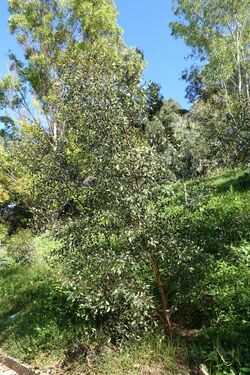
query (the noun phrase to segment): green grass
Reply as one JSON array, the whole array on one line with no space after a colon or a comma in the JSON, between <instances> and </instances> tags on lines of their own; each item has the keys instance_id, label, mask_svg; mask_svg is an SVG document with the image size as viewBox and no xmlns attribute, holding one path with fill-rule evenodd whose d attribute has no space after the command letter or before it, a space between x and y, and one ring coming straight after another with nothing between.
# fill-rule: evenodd
<instances>
[{"instance_id":1,"label":"green grass","mask_svg":"<svg viewBox=\"0 0 250 375\"><path fill-rule=\"evenodd\" d=\"M88 374L141 375L167 374L174 375L189 373L184 364L189 362L192 366L205 362L212 375L245 375L244 369L249 368L250 306L249 294L250 278L249 270L250 252L250 180L248 171L235 170L218 173L214 175L194 180L187 183L190 205L189 211L183 207L184 197L182 184L176 183L173 189L176 193L167 209L171 216L175 211L179 216L184 229L183 235L190 239L195 243L217 262L209 275L204 274L200 282L185 298L190 301L190 305L183 306L192 317L193 311L202 310L201 301L202 292L213 296L214 302L213 311L209 312L210 323L203 327L199 336L182 345L177 342L167 342L157 333L152 337L141 338L138 342L128 342L120 346L114 347L104 342L100 333L101 353L96 357L92 366L88 366L85 356L79 355L72 361L69 355L67 366L71 367L71 372ZM91 347L95 345L87 333L89 327L77 317L75 308L69 300L61 282L60 269L49 266L49 254L58 244L45 234L35 238L33 242L36 249L36 262L31 265L17 265L9 259L10 267L0 267L0 346L4 351L27 362L43 367L56 363L67 355L76 343L84 343ZM10 321L8 317L18 313L15 320ZM98 343L98 334L94 341ZM2 250L2 256L7 257Z\"/></svg>"},{"instance_id":2,"label":"green grass","mask_svg":"<svg viewBox=\"0 0 250 375\"><path fill-rule=\"evenodd\" d=\"M12 266L11 268L0 271L0 288L1 294L0 317L0 340L2 348L13 355L25 360L33 359L40 351L56 348L58 352L60 348L58 341L63 349L64 342L61 342L62 335L66 329L64 321L67 312L63 309L66 299L61 292L56 290L56 285L53 285L53 279L50 271L43 265L34 265L30 267L24 266ZM16 319L10 321L9 317L16 314L19 314Z\"/></svg>"},{"instance_id":3,"label":"green grass","mask_svg":"<svg viewBox=\"0 0 250 375\"><path fill-rule=\"evenodd\" d=\"M71 313L71 306L69 306L66 295L60 286L60 282L57 276L57 271L48 265L46 259L49 253L56 245L47 235L44 235L33 239L36 246L36 261L33 265L16 264L7 258L10 267L0 267L0 293L1 297L0 310L0 344L2 349L14 356L27 361L32 360L47 351L51 351L51 357L60 357L64 350L65 345L70 338L68 332L72 335L72 330L68 330L69 326L74 324Z\"/></svg>"},{"instance_id":4,"label":"green grass","mask_svg":"<svg viewBox=\"0 0 250 375\"><path fill-rule=\"evenodd\" d=\"M186 353L184 349L181 349L179 345L170 341L166 342L164 338L159 335L153 335L153 337L146 337L138 342L129 344L118 349L111 348L107 347L102 354L98 357L93 369L90 368L85 370L86 374L115 375L140 375L145 374L156 375L160 374L173 375L185 375L189 372L185 365L186 361Z\"/></svg>"},{"instance_id":5,"label":"green grass","mask_svg":"<svg viewBox=\"0 0 250 375\"><path fill-rule=\"evenodd\" d=\"M86 357L77 352L76 358L70 354L77 343L84 343L91 348L94 344L85 333L84 323L76 317L74 308L69 302L66 295L62 289L57 271L49 266L46 260L48 256L48 247L51 251L54 245L43 236L34 240L38 251L36 263L31 265L17 265L13 263L7 268L0 268L0 293L1 297L0 312L0 347L7 353L19 359L41 368L55 365L65 357L67 365L73 373L126 375L131 374L164 374L175 375L187 373L184 365L186 358L186 353L179 345L168 342L157 332L153 337L147 337L135 342L131 342L115 347L103 341L103 337L99 336L99 342L102 342L101 352L95 359L93 366L88 366ZM12 321L8 318L17 314Z\"/></svg>"},{"instance_id":6,"label":"green grass","mask_svg":"<svg viewBox=\"0 0 250 375\"><path fill-rule=\"evenodd\" d=\"M201 311L205 317L207 312L208 322L204 324L199 336L189 345L189 357L195 362L201 361L206 363L212 375L238 375L250 371L250 259L250 177L249 170L242 171L238 169L233 171L225 171L202 179L191 181L187 184L191 203L190 210L183 219L183 223L191 223L184 235L191 239L205 253L207 258L211 257L211 265L204 269L201 280L195 286L188 299L198 302L196 309ZM207 295L213 298L213 306L202 306L202 295Z\"/></svg>"},{"instance_id":7,"label":"green grass","mask_svg":"<svg viewBox=\"0 0 250 375\"><path fill-rule=\"evenodd\" d=\"M104 344L101 355L97 357L94 366L90 368L86 363L86 359L78 355L75 362L67 354L77 342L86 342L90 347L94 345L85 334L84 323L76 318L73 306L67 301L67 296L61 286L57 271L49 266L46 259L55 245L45 236L35 238L37 253L37 260L35 264L29 265L18 265L13 263L7 268L0 268L0 292L1 296L0 313L0 345L3 350L13 356L37 366L44 367L54 364L66 357L73 372L83 372L93 374L140 374L146 369L153 371L165 371L169 374L184 373L180 361L183 361L183 355L178 346L166 342L159 336L144 339L129 345L117 348ZM8 319L18 314L12 321ZM100 334L100 341L103 341Z\"/></svg>"}]
</instances>

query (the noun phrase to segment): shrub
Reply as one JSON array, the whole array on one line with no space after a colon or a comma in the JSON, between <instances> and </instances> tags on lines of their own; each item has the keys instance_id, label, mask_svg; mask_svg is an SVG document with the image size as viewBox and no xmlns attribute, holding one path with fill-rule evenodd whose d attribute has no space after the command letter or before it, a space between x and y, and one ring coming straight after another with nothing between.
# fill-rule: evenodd
<instances>
[{"instance_id":1,"label":"shrub","mask_svg":"<svg viewBox=\"0 0 250 375\"><path fill-rule=\"evenodd\" d=\"M5 247L5 249L8 255L12 258L13 258L16 263L25 264L30 264L34 262L36 253L36 249L33 242L34 237L31 231L27 229L22 229L24 230L19 230L16 234L12 235L6 242Z\"/></svg>"}]
</instances>

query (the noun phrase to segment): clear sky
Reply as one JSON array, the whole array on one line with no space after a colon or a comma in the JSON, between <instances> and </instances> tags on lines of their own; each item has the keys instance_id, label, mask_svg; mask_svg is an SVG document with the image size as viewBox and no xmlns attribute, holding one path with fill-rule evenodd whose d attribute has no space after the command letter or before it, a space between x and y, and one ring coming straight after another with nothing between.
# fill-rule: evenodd
<instances>
[{"instance_id":1,"label":"clear sky","mask_svg":"<svg viewBox=\"0 0 250 375\"><path fill-rule=\"evenodd\" d=\"M20 55L21 51L16 42L14 37L10 35L9 31L8 30L8 20L9 16L8 11L8 0L0 0L0 73L1 75L5 74L8 70L8 60L7 56L10 49L15 53Z\"/></svg>"},{"instance_id":2,"label":"clear sky","mask_svg":"<svg viewBox=\"0 0 250 375\"><path fill-rule=\"evenodd\" d=\"M175 19L172 10L172 0L114 0L119 12L118 22L124 31L124 41L130 46L139 47L144 53L145 58L148 64L148 67L145 72L145 79L155 81L161 85L163 94L166 99L170 97L177 101L184 107L189 106L185 97L185 82L180 80L181 73L190 63L184 59L190 52L183 42L172 37L169 23Z\"/></svg>"},{"instance_id":3,"label":"clear sky","mask_svg":"<svg viewBox=\"0 0 250 375\"><path fill-rule=\"evenodd\" d=\"M168 25L174 18L172 11L172 0L114 0L119 12L118 22L124 31L124 41L130 46L136 47L140 48L143 52L148 65L145 71L145 79L148 81L155 81L161 85L163 94L166 99L170 97L177 101L184 107L188 106L185 96L185 82L180 81L181 72L189 65L185 58L189 52L182 41L173 39ZM21 52L15 40L8 31L8 0L0 0L0 74L5 74L8 69L7 55L9 48L19 55Z\"/></svg>"}]
</instances>

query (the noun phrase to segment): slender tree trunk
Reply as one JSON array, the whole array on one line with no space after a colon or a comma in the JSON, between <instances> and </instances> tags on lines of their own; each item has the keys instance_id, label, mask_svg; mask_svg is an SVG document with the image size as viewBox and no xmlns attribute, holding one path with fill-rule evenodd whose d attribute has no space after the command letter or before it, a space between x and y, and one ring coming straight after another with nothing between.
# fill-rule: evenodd
<instances>
[{"instance_id":1,"label":"slender tree trunk","mask_svg":"<svg viewBox=\"0 0 250 375\"><path fill-rule=\"evenodd\" d=\"M54 121L53 124L53 137L55 144L57 144L58 130L58 126L56 121Z\"/></svg>"},{"instance_id":2,"label":"slender tree trunk","mask_svg":"<svg viewBox=\"0 0 250 375\"><path fill-rule=\"evenodd\" d=\"M159 267L156 256L153 251L152 253L151 251L151 264L155 277L157 285L161 300L162 306L161 317L163 321L164 325L164 329L167 335L172 334L172 326L170 318L169 307L168 299L165 293L164 286L161 275Z\"/></svg>"},{"instance_id":3,"label":"slender tree trunk","mask_svg":"<svg viewBox=\"0 0 250 375\"><path fill-rule=\"evenodd\" d=\"M189 206L189 197L188 195L186 183L183 183L184 197L184 204L185 208L188 208Z\"/></svg>"},{"instance_id":4,"label":"slender tree trunk","mask_svg":"<svg viewBox=\"0 0 250 375\"><path fill-rule=\"evenodd\" d=\"M232 110L231 112L230 101L229 96L226 83L224 82L223 81L223 86L225 94L226 105L227 107L228 112L230 115L236 127L238 126L238 124L234 116Z\"/></svg>"},{"instance_id":5,"label":"slender tree trunk","mask_svg":"<svg viewBox=\"0 0 250 375\"><path fill-rule=\"evenodd\" d=\"M249 85L250 79L247 73L246 74L246 90L247 102L249 110L250 110L250 94Z\"/></svg>"},{"instance_id":6,"label":"slender tree trunk","mask_svg":"<svg viewBox=\"0 0 250 375\"><path fill-rule=\"evenodd\" d=\"M238 80L238 92L239 98L241 97L242 89L242 80L241 63L241 59L240 42L240 33L238 29L237 32L237 62Z\"/></svg>"}]
</instances>

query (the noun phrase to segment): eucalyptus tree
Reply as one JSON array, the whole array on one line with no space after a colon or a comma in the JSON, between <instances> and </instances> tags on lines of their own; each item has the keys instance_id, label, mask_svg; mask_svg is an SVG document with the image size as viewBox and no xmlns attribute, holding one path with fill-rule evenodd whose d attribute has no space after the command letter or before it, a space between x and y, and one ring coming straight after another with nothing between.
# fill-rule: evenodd
<instances>
[{"instance_id":1,"label":"eucalyptus tree","mask_svg":"<svg viewBox=\"0 0 250 375\"><path fill-rule=\"evenodd\" d=\"M33 1L19 0L9 0L9 10L11 15L9 21L10 31L14 34L24 53L24 60L10 53L10 69L15 72L15 79L12 74L5 78L2 85L1 97L5 107L17 111L17 118L24 117L30 122L37 122L48 128L54 142L63 137L63 122L59 123L57 117L57 110L51 88L60 81L60 62L73 51L88 51L92 49L100 52L106 52L103 56L105 65L112 64L115 60L126 59L128 64L135 65L137 60L139 71L142 67L141 60L135 51L129 50L124 54L124 48L120 29L116 23L117 11L112 0L90 1L68 0L37 0ZM42 115L37 120L37 107ZM70 64L74 64L74 60L66 59ZM129 67L127 72L129 80L130 75ZM34 106L30 105L33 96Z\"/></svg>"},{"instance_id":2,"label":"eucalyptus tree","mask_svg":"<svg viewBox=\"0 0 250 375\"><path fill-rule=\"evenodd\" d=\"M160 85L154 82L150 82L147 88L148 97L147 102L148 105L149 119L152 119L160 110L164 103L164 99L161 93L160 92L161 88Z\"/></svg>"},{"instance_id":3,"label":"eucalyptus tree","mask_svg":"<svg viewBox=\"0 0 250 375\"><path fill-rule=\"evenodd\" d=\"M157 310L167 333L171 328L168 301L160 266L161 253L165 253L166 258L171 257L168 237L161 229L161 212L155 203L169 194L168 184L173 177L168 168L165 156L159 154L154 147L150 145L142 134L138 125L147 120L147 95L141 86L139 77L135 77L128 82L124 73L127 68L126 62L118 62L107 69L102 63L103 59L102 55L93 53L90 64L80 55L74 59L75 65L70 68L62 63L63 79L58 89L61 94L58 104L61 118L65 118L65 130L70 129L68 136L70 141L68 155L77 167L79 185L75 191L73 199L79 210L79 215L66 221L59 229L59 236L63 241L59 256L65 275L72 299L78 303L80 313L89 321L93 319L103 325L114 339L124 337L130 333L137 335L141 329L146 329L156 321L155 316ZM157 290L155 298L152 288Z\"/></svg>"},{"instance_id":4,"label":"eucalyptus tree","mask_svg":"<svg viewBox=\"0 0 250 375\"><path fill-rule=\"evenodd\" d=\"M176 180L185 180L195 176L204 174L207 155L205 155L204 148L204 140L197 124L197 117L194 121L194 116L192 112L183 108L176 102L172 99L168 99L163 104L161 108L152 118L147 124L145 134L150 145L154 146L158 153L164 155L169 168L175 176Z\"/></svg>"},{"instance_id":5,"label":"eucalyptus tree","mask_svg":"<svg viewBox=\"0 0 250 375\"><path fill-rule=\"evenodd\" d=\"M250 4L249 0L233 1L222 1L210 0L205 2L200 0L193 1L187 0L176 0L177 5L174 10L176 16L180 18L180 22L172 22L171 27L175 36L183 38L186 43L192 48L193 53L199 57L202 64L202 68L201 78L205 85L219 86L223 92L225 101L229 100L229 97L232 92L236 93L239 99L245 97L250 105L249 87L250 71L250 58L249 51L250 29ZM230 109L230 101L228 105Z\"/></svg>"},{"instance_id":6,"label":"eucalyptus tree","mask_svg":"<svg viewBox=\"0 0 250 375\"><path fill-rule=\"evenodd\" d=\"M114 64L123 63L123 79L129 85L130 80L140 79L143 63L141 55L133 49L126 47L122 40L121 31L116 22L117 11L112 1L108 0L96 1L62 0L9 0L9 7L10 13L9 26L24 52L23 58L10 54L10 73L0 81L0 108L3 115L0 120L6 125L2 132L4 136L13 132L12 140L8 135L5 147L7 158L0 168L4 176L5 185L4 190L12 190L10 196L14 199L22 197L39 219L35 222L54 220L60 216L60 212L64 212L70 201L70 187L78 183L78 168L71 163L77 151L74 147L74 138L68 122L65 128L65 118L60 117L58 102L61 92L57 90L63 83L62 73L64 69L72 69L72 74L76 74L75 60L79 54L85 61L84 67L86 78L91 70L91 55L94 51L98 55L102 56L102 62L104 69L109 69ZM3 166L7 163L8 167L3 172ZM68 156L72 151L72 159ZM78 129L73 129L78 135Z\"/></svg>"},{"instance_id":7,"label":"eucalyptus tree","mask_svg":"<svg viewBox=\"0 0 250 375\"><path fill-rule=\"evenodd\" d=\"M209 133L216 139L219 134L223 144L234 142L232 160L244 160L248 157L246 151L249 146L249 135L250 97L249 93L250 85L250 55L249 51L250 29L250 0L232 1L223 0L219 2L215 0L204 1L200 0L176 0L174 11L179 20L171 24L173 34L177 37L181 37L192 50L192 56L198 58L196 67L190 74L186 74L187 79L190 79L191 85L201 93L200 98L214 110L207 110L208 118L216 111L217 123L213 126L216 130L215 134ZM204 118L204 127L207 122Z\"/></svg>"}]
</instances>

